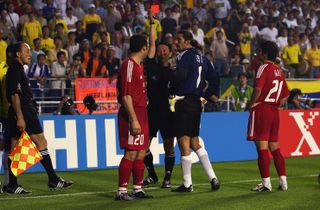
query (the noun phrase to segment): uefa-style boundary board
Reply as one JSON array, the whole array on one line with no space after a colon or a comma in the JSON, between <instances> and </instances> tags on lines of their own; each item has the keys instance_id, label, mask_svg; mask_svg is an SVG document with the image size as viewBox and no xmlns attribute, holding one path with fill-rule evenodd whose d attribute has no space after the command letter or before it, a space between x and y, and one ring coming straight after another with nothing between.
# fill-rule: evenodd
<instances>
[{"instance_id":1,"label":"uefa-style boundary board","mask_svg":"<svg viewBox=\"0 0 320 210\"><path fill-rule=\"evenodd\" d=\"M122 157L123 152L120 150L118 142L117 114L107 114L105 115L54 116L40 116L40 120L43 126L45 135L47 139L54 167L59 171L86 170L111 168L117 167ZM256 159L257 154L253 142L248 142L246 139L248 116L247 112L230 113L223 112L219 113L203 113L201 121L200 140L205 146L211 161L216 162L250 160ZM280 111L280 138L281 150L286 157L294 157L314 155L320 155L320 110L307 111L303 110L288 111ZM160 165L164 164L164 152L161 138L159 134L158 137L153 139L151 147L153 154L155 164ZM43 171L40 163L31 168L28 172ZM175 140L176 164L180 162L180 153ZM198 162L196 155L192 152L193 161Z\"/></svg>"}]
</instances>

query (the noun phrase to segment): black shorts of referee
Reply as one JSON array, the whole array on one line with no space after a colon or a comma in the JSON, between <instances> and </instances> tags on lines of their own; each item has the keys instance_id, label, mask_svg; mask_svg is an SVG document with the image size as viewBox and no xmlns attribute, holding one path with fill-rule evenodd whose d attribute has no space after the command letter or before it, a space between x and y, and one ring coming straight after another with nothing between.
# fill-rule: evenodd
<instances>
[{"instance_id":1,"label":"black shorts of referee","mask_svg":"<svg viewBox=\"0 0 320 210\"><path fill-rule=\"evenodd\" d=\"M33 135L43 133L43 130L38 117L36 108L35 108L33 104L29 104L27 105L21 106L21 108L26 125L26 131L29 135ZM10 106L8 113L8 124L7 131L8 137L13 138L19 138L21 134L17 126L17 118L14 110L12 106Z\"/></svg>"},{"instance_id":2,"label":"black shorts of referee","mask_svg":"<svg viewBox=\"0 0 320 210\"><path fill-rule=\"evenodd\" d=\"M176 102L175 106L174 127L177 139L183 136L185 136L194 137L199 136L200 122L201 118L202 107L200 99L198 96L185 96L185 98Z\"/></svg>"},{"instance_id":3,"label":"black shorts of referee","mask_svg":"<svg viewBox=\"0 0 320 210\"><path fill-rule=\"evenodd\" d=\"M149 133L149 137L152 138L157 136L157 133L160 129L160 133L162 138L163 139L175 138L175 134L173 125L173 121L174 115L169 109L169 105L160 106L156 105L148 104L148 109Z\"/></svg>"}]
</instances>

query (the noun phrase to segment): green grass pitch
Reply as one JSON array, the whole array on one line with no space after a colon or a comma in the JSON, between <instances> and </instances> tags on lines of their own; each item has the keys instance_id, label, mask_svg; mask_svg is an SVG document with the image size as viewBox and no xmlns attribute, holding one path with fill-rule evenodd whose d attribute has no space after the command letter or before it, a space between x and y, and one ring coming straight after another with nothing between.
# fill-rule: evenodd
<instances>
[{"instance_id":1,"label":"green grass pitch","mask_svg":"<svg viewBox=\"0 0 320 210\"><path fill-rule=\"evenodd\" d=\"M271 168L271 173L273 188L273 192L263 192L259 193L250 191L259 181L259 175L256 161L226 162L213 164L215 171L221 182L221 189L216 192L210 192L210 185L204 172L200 164L194 164L192 168L192 175L194 187L194 192L181 194L171 192L170 189L160 189L161 180L164 172L164 167L156 167L160 179L159 183L145 190L155 198L151 199L134 201L130 202L114 200L115 192L117 185L117 169L88 171L66 172L61 172L58 174L67 179L73 180L75 183L71 189L63 190L49 191L46 186L47 182L47 175L42 173L23 174L19 177L19 181L24 187L33 191L33 195L22 196L0 194L0 209L8 210L12 209L17 210L52 210L57 210L61 209L66 210L77 209L81 210L126 209L150 209L154 210L159 209L224 209L228 210L233 209L237 210L240 209L295 209L299 210L304 209L320 209L320 186L317 180L317 174L320 172L319 167L320 164L319 157L315 157L297 158L292 158L286 159L289 190L287 192L277 191L278 179L272 163ZM174 170L172 181L173 185L178 186L181 182L181 170L178 164Z\"/></svg>"}]
</instances>

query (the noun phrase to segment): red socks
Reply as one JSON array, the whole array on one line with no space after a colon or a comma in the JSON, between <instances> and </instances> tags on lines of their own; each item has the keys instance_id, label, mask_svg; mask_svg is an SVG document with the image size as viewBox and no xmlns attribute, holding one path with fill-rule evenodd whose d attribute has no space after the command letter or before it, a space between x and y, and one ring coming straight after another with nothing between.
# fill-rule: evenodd
<instances>
[{"instance_id":1,"label":"red socks","mask_svg":"<svg viewBox=\"0 0 320 210\"><path fill-rule=\"evenodd\" d=\"M258 160L258 164L261 176L261 178L266 178L270 177L270 159L269 155L268 150L259 150Z\"/></svg>"},{"instance_id":2,"label":"red socks","mask_svg":"<svg viewBox=\"0 0 320 210\"><path fill-rule=\"evenodd\" d=\"M279 176L286 176L285 161L280 151L280 149L276 149L278 150L275 150L271 152L274 160L275 167Z\"/></svg>"},{"instance_id":3,"label":"red socks","mask_svg":"<svg viewBox=\"0 0 320 210\"><path fill-rule=\"evenodd\" d=\"M128 183L130 179L131 173L132 171L133 177L133 185L139 188L141 188L143 180L144 174L144 160L136 160L133 162L123 157L119 166L119 175L118 173L119 178L119 182L118 184L119 188L124 188L126 189L128 187Z\"/></svg>"},{"instance_id":4,"label":"red socks","mask_svg":"<svg viewBox=\"0 0 320 210\"><path fill-rule=\"evenodd\" d=\"M259 153L258 162L260 173L262 178L265 178L270 177L270 171L269 167L270 163L270 159L269 155L268 150L260 150ZM285 161L279 149L276 150L271 152L274 160L275 167L279 176L286 176Z\"/></svg>"},{"instance_id":5,"label":"red socks","mask_svg":"<svg viewBox=\"0 0 320 210\"><path fill-rule=\"evenodd\" d=\"M118 174L119 182L118 184L119 188L127 188L130 178L133 166L133 162L123 157L120 163L118 171L119 171Z\"/></svg>"},{"instance_id":6,"label":"red socks","mask_svg":"<svg viewBox=\"0 0 320 210\"><path fill-rule=\"evenodd\" d=\"M132 167L133 177L133 185L136 186L140 186L141 188L142 184L144 175L144 160L135 160L133 163L133 169Z\"/></svg>"}]
</instances>

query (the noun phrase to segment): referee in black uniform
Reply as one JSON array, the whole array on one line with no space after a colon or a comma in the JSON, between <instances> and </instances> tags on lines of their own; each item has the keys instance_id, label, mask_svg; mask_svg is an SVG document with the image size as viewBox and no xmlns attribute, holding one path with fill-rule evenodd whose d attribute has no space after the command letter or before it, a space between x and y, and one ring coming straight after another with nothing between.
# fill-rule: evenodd
<instances>
[{"instance_id":1,"label":"referee in black uniform","mask_svg":"<svg viewBox=\"0 0 320 210\"><path fill-rule=\"evenodd\" d=\"M149 126L149 141L151 145L152 138L156 136L159 129L162 137L165 154L165 176L162 184L162 188L171 188L171 176L175 161L174 146L174 142L173 113L169 109L168 99L170 94L170 82L173 77L173 72L170 67L169 60L171 56L171 46L165 43L160 43L157 47L156 51L152 48L156 45L150 44L150 49L154 53L149 53L145 63L145 68L147 75L148 112ZM148 171L148 176L143 183L144 186L157 183L158 178L153 165L153 157L151 152L149 149L146 154L144 162Z\"/></svg>"},{"instance_id":2,"label":"referee in black uniform","mask_svg":"<svg viewBox=\"0 0 320 210\"><path fill-rule=\"evenodd\" d=\"M15 58L11 65L10 65L6 75L6 94L10 105L8 113L8 136L11 140L12 150L23 130L25 130L30 136L32 140L36 145L40 152L43 158L41 162L47 173L49 178L48 185L49 188L65 188L71 186L73 182L63 180L62 178L57 176L53 168L50 156L47 147L47 142L45 138L37 115L37 111L33 104L32 97L32 92L29 85L29 81L24 72L24 65L29 65L31 58L30 48L28 44L22 42L13 45L13 53ZM17 184L17 179L9 169L9 184L2 188L2 192L13 194L27 194L32 192L27 190L26 190ZM8 158L8 165L11 166L11 160Z\"/></svg>"}]
</instances>

